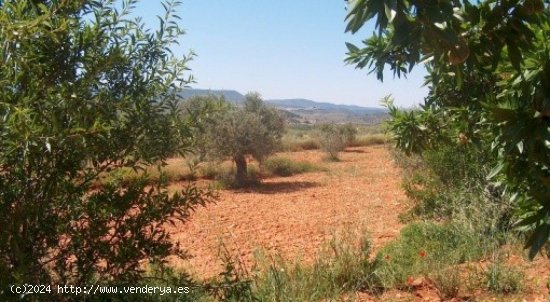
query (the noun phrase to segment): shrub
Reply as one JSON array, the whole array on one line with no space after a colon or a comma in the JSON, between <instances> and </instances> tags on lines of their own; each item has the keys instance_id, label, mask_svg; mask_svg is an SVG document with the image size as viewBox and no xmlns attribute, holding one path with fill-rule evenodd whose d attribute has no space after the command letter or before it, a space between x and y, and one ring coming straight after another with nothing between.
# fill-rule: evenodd
<instances>
[{"instance_id":1,"label":"shrub","mask_svg":"<svg viewBox=\"0 0 550 302\"><path fill-rule=\"evenodd\" d=\"M344 125L340 125L338 126L338 130L344 142L345 146L350 146L356 139L356 138L358 131L356 127L355 127L351 124L346 124Z\"/></svg>"},{"instance_id":2,"label":"shrub","mask_svg":"<svg viewBox=\"0 0 550 302\"><path fill-rule=\"evenodd\" d=\"M265 161L262 166L268 173L272 175L283 176L290 176L296 174L304 173L314 171L320 169L312 163L306 162L299 162L293 161L287 158L281 157L273 157L275 158L270 158Z\"/></svg>"},{"instance_id":3,"label":"shrub","mask_svg":"<svg viewBox=\"0 0 550 302\"><path fill-rule=\"evenodd\" d=\"M550 214L550 154L548 145L550 112L549 100L550 96L550 64L548 30L550 23L548 1L451 1L441 5L432 13L426 2L394 1L391 9L375 0L350 1L347 30L356 33L370 20L376 20L377 33L362 41L359 47L349 43L347 62L361 69L366 68L382 80L387 66L399 77L408 75L417 65L425 65L429 73L424 80L430 91L419 108L414 110L400 110L387 101L390 118L388 126L398 147L408 153L421 153L428 149L438 149L441 143L453 143L464 146L476 145L487 153L491 152L497 157L490 176L507 185L507 191L514 195L523 231L527 225L532 231L525 245L530 248L529 257L533 258L550 238L550 224L547 219ZM439 27L435 32L432 26Z\"/></svg>"},{"instance_id":4,"label":"shrub","mask_svg":"<svg viewBox=\"0 0 550 302\"><path fill-rule=\"evenodd\" d=\"M249 273L239 258L231 255L231 254L223 242L220 242L218 256L224 264L225 270L216 277L210 279L206 285L206 289L215 300L211 302L218 301L233 301L237 302L244 301L257 301L254 296L251 286L251 280L249 276Z\"/></svg>"},{"instance_id":5,"label":"shrub","mask_svg":"<svg viewBox=\"0 0 550 302\"><path fill-rule=\"evenodd\" d=\"M426 150L422 157L416 156L406 157L395 151L394 156L397 163L405 170L404 187L408 197L415 203L410 212L416 217L434 219L447 219L460 218L466 220L474 220L489 228L497 227L500 231L508 232L511 227L512 208L510 198L503 193L503 188L487 179L487 175L490 171L495 158L481 149L474 146L441 145L438 149Z\"/></svg>"},{"instance_id":6,"label":"shrub","mask_svg":"<svg viewBox=\"0 0 550 302\"><path fill-rule=\"evenodd\" d=\"M473 229L461 224L446 223L442 225L428 222L410 224L403 229L397 239L384 247L377 255L378 265L375 270L375 274L383 288L390 288L406 285L406 281L410 276L427 275L434 271L448 266L479 259L484 255L485 249L484 242L479 240L480 235Z\"/></svg>"},{"instance_id":7,"label":"shrub","mask_svg":"<svg viewBox=\"0 0 550 302\"><path fill-rule=\"evenodd\" d=\"M217 179L221 176L233 172L228 172L226 168L219 162L206 162L198 168L199 171L201 176L207 179L213 179L211 180Z\"/></svg>"},{"instance_id":8,"label":"shrub","mask_svg":"<svg viewBox=\"0 0 550 302\"><path fill-rule=\"evenodd\" d=\"M158 30L147 30L142 22L131 15L133 2L103 1L0 1L0 127L0 221L9 221L0 230L0 284L86 284L110 282L138 283L144 280L142 264L184 254L183 249L172 242L163 224L180 220L185 221L192 210L206 202L206 196L198 189L191 187L170 195L163 180L151 185L147 173L125 181L118 179L94 188L102 176L115 169L139 170L162 165L169 156L188 147L186 126L179 117L177 88L190 82L186 74L189 57L175 57L169 50L183 33L175 21L174 8L178 1L166 3L166 13ZM14 300L12 296L5 297L4 287L0 292L0 300Z\"/></svg>"},{"instance_id":9,"label":"shrub","mask_svg":"<svg viewBox=\"0 0 550 302\"><path fill-rule=\"evenodd\" d=\"M350 124L344 125L327 124L321 126L320 131L320 141L322 150L328 153L329 159L334 160L338 160L338 153L344 150L348 145L352 144L355 139L357 133L357 129Z\"/></svg>"},{"instance_id":10,"label":"shrub","mask_svg":"<svg viewBox=\"0 0 550 302\"><path fill-rule=\"evenodd\" d=\"M302 150L313 150L320 149L320 143L316 140L312 138L310 138L303 141L299 142L299 145Z\"/></svg>"}]
</instances>

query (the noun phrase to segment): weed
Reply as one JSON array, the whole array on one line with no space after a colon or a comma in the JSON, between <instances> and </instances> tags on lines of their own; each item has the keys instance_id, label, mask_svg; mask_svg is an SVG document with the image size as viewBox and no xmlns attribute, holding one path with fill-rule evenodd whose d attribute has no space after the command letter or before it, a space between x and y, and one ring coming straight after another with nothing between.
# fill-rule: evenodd
<instances>
[{"instance_id":1,"label":"weed","mask_svg":"<svg viewBox=\"0 0 550 302\"><path fill-rule=\"evenodd\" d=\"M209 179L216 179L223 175L230 173L227 169L218 162L207 162L199 168L200 173L204 178Z\"/></svg>"},{"instance_id":2,"label":"weed","mask_svg":"<svg viewBox=\"0 0 550 302\"><path fill-rule=\"evenodd\" d=\"M285 151L294 152L308 150L315 150L320 148L320 144L318 140L310 137L303 136L299 138L293 137L283 137L280 151Z\"/></svg>"},{"instance_id":3,"label":"weed","mask_svg":"<svg viewBox=\"0 0 550 302\"><path fill-rule=\"evenodd\" d=\"M224 271L215 278L209 281L205 287L208 292L219 301L233 301L237 302L246 301L257 301L252 290L248 271L244 266L240 258L232 257L226 246L221 241L219 248L219 257L223 262L225 267Z\"/></svg>"},{"instance_id":4,"label":"weed","mask_svg":"<svg viewBox=\"0 0 550 302\"><path fill-rule=\"evenodd\" d=\"M330 153L326 154L323 158L322 157L323 161L330 162L340 162L341 160L338 154Z\"/></svg>"},{"instance_id":5,"label":"weed","mask_svg":"<svg viewBox=\"0 0 550 302\"><path fill-rule=\"evenodd\" d=\"M320 167L308 162L296 162L284 157L274 157L267 159L263 164L262 162L262 166L270 175L285 176L290 176L292 175L320 170Z\"/></svg>"},{"instance_id":6,"label":"weed","mask_svg":"<svg viewBox=\"0 0 550 302\"><path fill-rule=\"evenodd\" d=\"M449 267L447 268L439 269L434 273L433 278L437 290L439 294L442 299L447 300L457 297L459 293L462 282L461 279L460 272L457 268L453 267Z\"/></svg>"},{"instance_id":7,"label":"weed","mask_svg":"<svg viewBox=\"0 0 550 302\"><path fill-rule=\"evenodd\" d=\"M453 265L480 258L483 254L483 247L476 235L474 230L460 224L451 223L439 224L428 222L410 224L403 229L398 239L384 247L377 256L380 263L375 272L384 288L391 288L405 284L409 276L426 275L442 267Z\"/></svg>"},{"instance_id":8,"label":"weed","mask_svg":"<svg viewBox=\"0 0 550 302\"><path fill-rule=\"evenodd\" d=\"M522 289L522 285L524 276L522 272L517 269L512 267L506 266L497 261L490 266L486 271L487 288L491 291L498 293L502 293L506 294L513 293L519 293Z\"/></svg>"},{"instance_id":9,"label":"weed","mask_svg":"<svg viewBox=\"0 0 550 302\"><path fill-rule=\"evenodd\" d=\"M321 127L318 135L321 145L321 149L327 153L330 160L338 160L338 153L344 150L348 144L354 141L357 131L354 127L350 125L346 125L326 124Z\"/></svg>"},{"instance_id":10,"label":"weed","mask_svg":"<svg viewBox=\"0 0 550 302\"><path fill-rule=\"evenodd\" d=\"M315 150L320 149L320 143L314 139L312 138L310 138L306 140L300 142L299 145L302 150Z\"/></svg>"},{"instance_id":11,"label":"weed","mask_svg":"<svg viewBox=\"0 0 550 302\"><path fill-rule=\"evenodd\" d=\"M259 259L259 269L254 279L253 287L257 298L261 301L323 301L336 299L346 292L354 291L371 286L372 274L374 263L368 260L371 248L369 241L364 238L359 242L354 238L343 236L335 236L320 253L312 265L305 265L298 262L291 264L274 257L269 260L263 258Z\"/></svg>"},{"instance_id":12,"label":"weed","mask_svg":"<svg viewBox=\"0 0 550 302\"><path fill-rule=\"evenodd\" d=\"M289 127L282 139L280 151L294 152L299 151L321 149L322 145L324 145L322 137L320 137L319 132L322 127L314 126L299 126L295 125ZM352 125L357 130L357 135L354 139L352 134L347 142L347 146L368 146L372 145L383 144L388 141L386 137L383 133L384 129L379 125L370 126L364 125ZM349 135L353 133L348 131ZM350 125L348 125L348 129L350 129Z\"/></svg>"},{"instance_id":13,"label":"weed","mask_svg":"<svg viewBox=\"0 0 550 302\"><path fill-rule=\"evenodd\" d=\"M370 134L357 136L349 145L351 147L367 146L376 145L386 144L388 141L387 137L383 134L379 133L377 134Z\"/></svg>"},{"instance_id":14,"label":"weed","mask_svg":"<svg viewBox=\"0 0 550 302\"><path fill-rule=\"evenodd\" d=\"M128 184L146 176L148 184L153 184L161 182L167 183L185 180L194 180L196 177L196 164L189 163L182 158L171 159L169 163L159 167L150 167L146 169L138 169L134 170L127 167L118 168L102 175L100 183L96 184L97 185L109 184L115 182L123 184Z\"/></svg>"}]
</instances>

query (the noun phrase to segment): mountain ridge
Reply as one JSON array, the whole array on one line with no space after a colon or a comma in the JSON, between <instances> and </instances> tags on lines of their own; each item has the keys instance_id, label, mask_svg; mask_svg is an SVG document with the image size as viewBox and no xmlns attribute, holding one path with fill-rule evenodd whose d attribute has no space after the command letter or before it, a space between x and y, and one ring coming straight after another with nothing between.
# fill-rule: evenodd
<instances>
[{"instance_id":1,"label":"mountain ridge","mask_svg":"<svg viewBox=\"0 0 550 302\"><path fill-rule=\"evenodd\" d=\"M288 98L284 99L267 99L264 101L281 107L285 106L286 107L299 109L314 108L326 109L328 108L332 109L353 110L368 110L386 112L385 108L375 107L368 107L355 105L341 104L337 104L329 102L323 102L302 98ZM219 96L224 96L226 100L239 103L245 100L245 96L236 90L224 89L203 89L189 88L184 90L179 94L185 99L194 96L212 95Z\"/></svg>"},{"instance_id":2,"label":"mountain ridge","mask_svg":"<svg viewBox=\"0 0 550 302\"><path fill-rule=\"evenodd\" d=\"M276 105L279 107L285 107L288 109L302 109L341 110L350 111L350 113L362 114L377 113L384 113L387 111L383 108L373 107L366 107L354 105L340 104L336 104L328 102L320 102L307 99L299 98L294 98L290 99L274 99L266 100L266 102Z\"/></svg>"},{"instance_id":3,"label":"mountain ridge","mask_svg":"<svg viewBox=\"0 0 550 302\"><path fill-rule=\"evenodd\" d=\"M264 101L274 107L302 117L300 123L330 123L334 122L339 123L345 122L364 123L370 124L378 122L386 117L387 113L387 109L376 107L365 107L354 105L336 104L328 102L322 102L301 98L292 98L290 99L268 99ZM205 89L185 88L179 95L184 99L196 96L212 95L220 97L222 96L228 101L236 104L240 104L245 101L245 96L236 90L222 89Z\"/></svg>"}]
</instances>

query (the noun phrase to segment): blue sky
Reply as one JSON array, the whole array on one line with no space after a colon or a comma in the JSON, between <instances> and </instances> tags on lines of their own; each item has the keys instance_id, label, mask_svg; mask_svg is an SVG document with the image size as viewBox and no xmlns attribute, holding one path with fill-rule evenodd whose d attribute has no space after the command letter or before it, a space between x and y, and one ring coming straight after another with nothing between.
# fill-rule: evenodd
<instances>
[{"instance_id":1,"label":"blue sky","mask_svg":"<svg viewBox=\"0 0 550 302\"><path fill-rule=\"evenodd\" d=\"M357 43L372 33L373 27L369 25L357 35L344 34L345 2L341 0L184 0L178 9L181 25L186 31L180 42L181 46L173 51L181 54L191 49L198 55L189 67L197 82L192 87L210 89L233 89L243 93L257 90L265 99L304 98L341 104L353 104L363 106L378 106L380 98L391 93L399 106L410 106L419 103L427 93L427 88L421 88L425 71L418 69L406 79L394 79L390 72L385 77L384 83L378 82L374 74L368 76L366 70L358 70L343 62L346 51L345 42ZM143 17L149 26L153 28L159 24L155 16L164 13L159 1L141 0L133 14Z\"/></svg>"}]
</instances>

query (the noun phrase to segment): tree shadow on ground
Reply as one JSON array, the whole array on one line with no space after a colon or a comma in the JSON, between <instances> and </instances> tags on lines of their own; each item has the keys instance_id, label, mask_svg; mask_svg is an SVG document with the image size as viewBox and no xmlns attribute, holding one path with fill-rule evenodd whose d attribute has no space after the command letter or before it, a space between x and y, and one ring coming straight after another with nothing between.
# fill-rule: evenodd
<instances>
[{"instance_id":1,"label":"tree shadow on ground","mask_svg":"<svg viewBox=\"0 0 550 302\"><path fill-rule=\"evenodd\" d=\"M252 193L269 194L290 193L311 188L318 187L321 185L317 182L305 181L280 181L276 182L262 182L252 185L244 187L237 189L233 189L234 192L241 193Z\"/></svg>"},{"instance_id":2,"label":"tree shadow on ground","mask_svg":"<svg viewBox=\"0 0 550 302\"><path fill-rule=\"evenodd\" d=\"M342 152L349 153L367 153L367 151L359 149L347 149Z\"/></svg>"}]
</instances>

